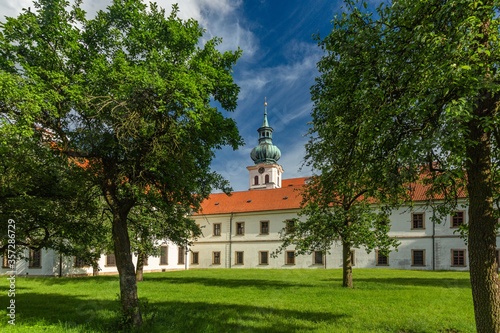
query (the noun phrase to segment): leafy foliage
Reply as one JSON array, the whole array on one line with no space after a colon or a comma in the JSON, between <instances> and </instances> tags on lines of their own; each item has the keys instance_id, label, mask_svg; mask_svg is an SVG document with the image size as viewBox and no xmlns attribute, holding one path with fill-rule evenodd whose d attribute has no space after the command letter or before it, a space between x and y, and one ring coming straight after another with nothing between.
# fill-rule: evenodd
<instances>
[{"instance_id":1,"label":"leafy foliage","mask_svg":"<svg viewBox=\"0 0 500 333\"><path fill-rule=\"evenodd\" d=\"M217 49L220 39L215 38L202 45L198 44L203 31L195 20L182 21L177 16L178 9L174 5L169 16L155 4L146 5L137 0L116 0L104 11L99 11L94 19L87 19L77 0L71 7L66 0L40 0L35 3L35 12L26 9L16 18L7 18L0 35L0 89L8 93L0 99L1 111L5 125L12 123L22 133L28 134L39 128L49 131L51 137L41 138L57 145L57 151L69 158L82 158L89 163L82 171L84 179L99 189L109 209L117 266L123 280L121 287L123 314L138 326L141 322L133 273L129 233L129 214L136 207L154 208L170 219L169 235L177 239L185 238L193 227L182 219L172 223L181 213L198 208L200 203L215 188L229 190L227 181L209 169L216 150L227 144L236 149L242 142L234 121L223 116L213 102L230 112L235 109L239 89L232 79L231 70L242 51L220 53ZM160 220L132 219L138 231L140 224Z\"/></svg>"},{"instance_id":2,"label":"leafy foliage","mask_svg":"<svg viewBox=\"0 0 500 333\"><path fill-rule=\"evenodd\" d=\"M370 12L363 1L346 1L347 11L334 19L332 33L319 43L327 53L318 64L321 74L312 90L315 107L324 123L317 125L331 135L324 137L333 140L333 150L340 156L333 162L341 165L345 156L354 156L354 167L362 166L364 181L373 183L382 203L401 200L412 182L421 182L428 187L427 198L442 213L448 213L457 208L457 198L467 193L469 200L468 242L477 331L492 332L500 330L500 299L495 251L498 225L493 207L495 201L498 209L500 167L499 162L500 127L498 113L499 95L498 65L500 59L498 1L418 1L402 0L380 5L375 14ZM345 153L343 146L368 147L359 154L351 155ZM340 141L339 136L346 136L347 143Z\"/></svg>"}]
</instances>

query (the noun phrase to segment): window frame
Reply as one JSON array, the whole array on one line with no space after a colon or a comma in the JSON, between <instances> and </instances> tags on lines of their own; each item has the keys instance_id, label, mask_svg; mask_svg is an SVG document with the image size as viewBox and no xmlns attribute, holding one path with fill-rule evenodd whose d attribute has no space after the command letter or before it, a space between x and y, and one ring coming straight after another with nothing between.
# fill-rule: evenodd
<instances>
[{"instance_id":1,"label":"window frame","mask_svg":"<svg viewBox=\"0 0 500 333\"><path fill-rule=\"evenodd\" d=\"M2 268L10 268L9 264L8 263L8 252L6 249L3 254L2 264Z\"/></svg>"},{"instance_id":2,"label":"window frame","mask_svg":"<svg viewBox=\"0 0 500 333\"><path fill-rule=\"evenodd\" d=\"M323 252L324 251L313 251L313 264L316 265L324 265L324 260L325 256ZM320 262L318 262L318 253L320 256Z\"/></svg>"},{"instance_id":3,"label":"window frame","mask_svg":"<svg viewBox=\"0 0 500 333\"><path fill-rule=\"evenodd\" d=\"M466 220L465 215L466 217L465 211L456 211L454 215L451 215L450 220L450 228L458 228L462 225L466 224ZM462 222L461 223L457 223L459 222L455 220L461 218L457 216L459 214L463 215L461 217Z\"/></svg>"},{"instance_id":4,"label":"window frame","mask_svg":"<svg viewBox=\"0 0 500 333\"><path fill-rule=\"evenodd\" d=\"M467 267L467 254L466 249L451 249L451 267ZM457 263L456 265L455 263L455 259L456 257L459 261L460 260L460 256L463 259L463 264ZM462 252L462 254L463 255L459 256L455 256L455 252Z\"/></svg>"},{"instance_id":5,"label":"window frame","mask_svg":"<svg viewBox=\"0 0 500 333\"><path fill-rule=\"evenodd\" d=\"M185 263L185 253L186 255L185 247L183 246L178 246L178 259L177 264L180 265L184 265Z\"/></svg>"},{"instance_id":6,"label":"window frame","mask_svg":"<svg viewBox=\"0 0 500 333\"><path fill-rule=\"evenodd\" d=\"M191 264L196 265L200 264L199 263L199 253L198 251L194 252L192 250L191 259Z\"/></svg>"},{"instance_id":7,"label":"window frame","mask_svg":"<svg viewBox=\"0 0 500 333\"><path fill-rule=\"evenodd\" d=\"M295 265L295 251L285 251L285 265Z\"/></svg>"},{"instance_id":8,"label":"window frame","mask_svg":"<svg viewBox=\"0 0 500 333\"><path fill-rule=\"evenodd\" d=\"M296 227L296 221L292 219L289 219L285 220L285 233L288 234L293 233Z\"/></svg>"},{"instance_id":9,"label":"window frame","mask_svg":"<svg viewBox=\"0 0 500 333\"><path fill-rule=\"evenodd\" d=\"M420 267L425 267L426 265L426 253L425 249L412 249L411 252L411 266ZM415 263L415 252L421 252L422 254L422 263Z\"/></svg>"},{"instance_id":10,"label":"window frame","mask_svg":"<svg viewBox=\"0 0 500 333\"><path fill-rule=\"evenodd\" d=\"M269 235L270 233L270 221L268 220L266 221L260 221L260 235ZM268 231L266 232L264 232L263 223L266 223L267 225L265 229Z\"/></svg>"},{"instance_id":11,"label":"window frame","mask_svg":"<svg viewBox=\"0 0 500 333\"><path fill-rule=\"evenodd\" d=\"M160 246L160 260L159 265L168 265L168 257L169 249L168 245L164 245Z\"/></svg>"},{"instance_id":12,"label":"window frame","mask_svg":"<svg viewBox=\"0 0 500 333\"><path fill-rule=\"evenodd\" d=\"M244 251L235 251L235 265L244 265Z\"/></svg>"},{"instance_id":13,"label":"window frame","mask_svg":"<svg viewBox=\"0 0 500 333\"><path fill-rule=\"evenodd\" d=\"M212 254L212 265L221 265L221 251L213 251ZM217 262L216 260L217 257Z\"/></svg>"},{"instance_id":14,"label":"window frame","mask_svg":"<svg viewBox=\"0 0 500 333\"><path fill-rule=\"evenodd\" d=\"M389 266L389 258L388 254L387 256L383 255L377 248L376 253L376 266ZM385 263L383 262L380 261L385 261ZM383 259L384 258L386 259Z\"/></svg>"},{"instance_id":15,"label":"window frame","mask_svg":"<svg viewBox=\"0 0 500 333\"><path fill-rule=\"evenodd\" d=\"M42 249L29 249L29 259L28 268L42 268Z\"/></svg>"},{"instance_id":16,"label":"window frame","mask_svg":"<svg viewBox=\"0 0 500 333\"><path fill-rule=\"evenodd\" d=\"M236 234L237 236L241 236L245 235L245 222L236 222Z\"/></svg>"},{"instance_id":17,"label":"window frame","mask_svg":"<svg viewBox=\"0 0 500 333\"><path fill-rule=\"evenodd\" d=\"M214 223L213 226L213 236L219 237L222 234L221 229L222 228L221 223Z\"/></svg>"},{"instance_id":18,"label":"window frame","mask_svg":"<svg viewBox=\"0 0 500 333\"><path fill-rule=\"evenodd\" d=\"M259 265L269 265L269 251L259 251ZM263 255L265 255L265 262L262 261Z\"/></svg>"},{"instance_id":19,"label":"window frame","mask_svg":"<svg viewBox=\"0 0 500 333\"><path fill-rule=\"evenodd\" d=\"M116 267L116 258L114 253L107 253L106 256L106 260L105 267Z\"/></svg>"},{"instance_id":20,"label":"window frame","mask_svg":"<svg viewBox=\"0 0 500 333\"><path fill-rule=\"evenodd\" d=\"M411 230L424 230L426 229L425 224L425 213L423 212L413 212L411 218ZM416 227L415 225L416 221L415 219L415 215L420 215L422 220L421 221L422 227ZM417 223L420 222L419 220Z\"/></svg>"}]
</instances>

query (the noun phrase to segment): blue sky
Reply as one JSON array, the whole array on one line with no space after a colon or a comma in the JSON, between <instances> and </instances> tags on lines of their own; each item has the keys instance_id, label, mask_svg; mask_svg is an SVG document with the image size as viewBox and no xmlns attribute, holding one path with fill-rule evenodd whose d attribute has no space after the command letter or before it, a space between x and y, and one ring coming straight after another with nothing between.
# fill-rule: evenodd
<instances>
[{"instance_id":1,"label":"blue sky","mask_svg":"<svg viewBox=\"0 0 500 333\"><path fill-rule=\"evenodd\" d=\"M197 19L206 30L205 40L215 36L224 38L220 50L234 50L239 46L243 51L243 55L234 68L234 79L241 88L237 110L227 115L236 120L245 145L236 151L225 149L218 151L212 167L229 180L234 191L248 190L248 172L245 167L254 164L249 155L253 147L257 145L257 129L262 123L264 98L267 97L269 123L274 129L273 140L283 153L279 162L285 170L284 178L290 178L311 175L311 170L304 168L299 172L305 152L306 135L312 104L310 97L310 88L314 83L314 78L318 75L316 64L322 53L311 35L326 36L331 29L331 21L334 15L341 12L342 1L313 0L193 0L160 0L155 2L169 11L173 2L178 2L180 11L179 16L184 19L191 18ZM0 0L0 16L17 16L23 7L33 6L31 0ZM103 9L111 2L108 0L83 0L83 7L91 16L99 9Z\"/></svg>"}]
</instances>

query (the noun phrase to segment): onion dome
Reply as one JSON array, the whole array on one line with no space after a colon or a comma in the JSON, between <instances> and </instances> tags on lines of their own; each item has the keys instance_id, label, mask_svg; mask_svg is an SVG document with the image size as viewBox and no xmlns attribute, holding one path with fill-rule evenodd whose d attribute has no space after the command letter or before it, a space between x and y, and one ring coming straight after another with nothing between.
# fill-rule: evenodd
<instances>
[{"instance_id":1,"label":"onion dome","mask_svg":"<svg viewBox=\"0 0 500 333\"><path fill-rule=\"evenodd\" d=\"M272 135L273 129L269 126L267 118L267 101L264 104L264 118L262 126L258 129L259 137L259 144L251 151L250 156L256 165L261 163L270 164L275 164L280 159L281 155L279 148L272 143Z\"/></svg>"}]
</instances>

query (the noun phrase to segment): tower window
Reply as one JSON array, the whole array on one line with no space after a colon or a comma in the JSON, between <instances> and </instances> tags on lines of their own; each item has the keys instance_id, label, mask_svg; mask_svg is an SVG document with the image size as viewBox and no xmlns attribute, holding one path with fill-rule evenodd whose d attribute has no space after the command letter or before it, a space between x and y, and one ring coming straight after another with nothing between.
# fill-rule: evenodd
<instances>
[{"instance_id":1,"label":"tower window","mask_svg":"<svg viewBox=\"0 0 500 333\"><path fill-rule=\"evenodd\" d=\"M266 184L269 183L269 175L265 175L265 182Z\"/></svg>"},{"instance_id":2,"label":"tower window","mask_svg":"<svg viewBox=\"0 0 500 333\"><path fill-rule=\"evenodd\" d=\"M258 185L259 183L259 178L260 177L256 176L254 178L254 185Z\"/></svg>"}]
</instances>

